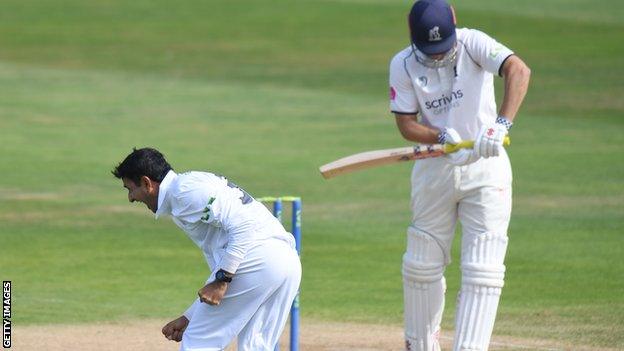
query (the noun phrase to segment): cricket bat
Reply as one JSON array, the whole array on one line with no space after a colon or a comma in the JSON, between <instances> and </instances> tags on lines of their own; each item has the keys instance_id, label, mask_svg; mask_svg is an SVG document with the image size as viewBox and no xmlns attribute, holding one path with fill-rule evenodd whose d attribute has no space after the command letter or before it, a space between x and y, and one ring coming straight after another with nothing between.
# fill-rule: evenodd
<instances>
[{"instance_id":1,"label":"cricket bat","mask_svg":"<svg viewBox=\"0 0 624 351\"><path fill-rule=\"evenodd\" d=\"M463 141L458 144L424 144L406 147L369 151L355 154L337 160L321 166L319 169L323 177L327 179L352 172L374 167L401 162L441 156L454 152L464 148L468 149L474 147L474 141ZM508 146L510 142L509 136L505 137L503 145Z\"/></svg>"}]
</instances>

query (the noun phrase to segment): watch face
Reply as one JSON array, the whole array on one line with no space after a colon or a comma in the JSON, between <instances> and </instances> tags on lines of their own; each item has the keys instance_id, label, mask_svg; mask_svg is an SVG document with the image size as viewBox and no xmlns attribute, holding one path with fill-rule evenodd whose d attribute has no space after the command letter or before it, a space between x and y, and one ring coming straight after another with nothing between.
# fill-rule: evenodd
<instances>
[{"instance_id":1,"label":"watch face","mask_svg":"<svg viewBox=\"0 0 624 351\"><path fill-rule=\"evenodd\" d=\"M216 274L216 279L223 282L231 282L232 279L226 276L225 274L226 273L221 270L219 270Z\"/></svg>"}]
</instances>

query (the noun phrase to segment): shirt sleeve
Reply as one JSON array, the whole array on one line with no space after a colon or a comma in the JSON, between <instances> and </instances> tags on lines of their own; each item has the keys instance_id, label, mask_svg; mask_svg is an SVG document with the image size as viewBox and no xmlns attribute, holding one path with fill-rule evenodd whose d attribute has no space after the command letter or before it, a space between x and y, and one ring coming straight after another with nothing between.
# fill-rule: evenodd
<instances>
[{"instance_id":1,"label":"shirt sleeve","mask_svg":"<svg viewBox=\"0 0 624 351\"><path fill-rule=\"evenodd\" d=\"M191 223L203 222L220 228L226 232L228 240L223 257L217 264L216 270L222 269L230 273L235 273L255 239L254 223L252 214L243 207L252 205L253 201L246 201L244 192L236 187L226 185L227 181L224 179L223 184L216 184L212 187L200 183L181 189L176 196L176 210L172 214L181 220Z\"/></svg>"},{"instance_id":2,"label":"shirt sleeve","mask_svg":"<svg viewBox=\"0 0 624 351\"><path fill-rule=\"evenodd\" d=\"M195 311L195 310L200 303L200 301L198 297L189 307L183 314L186 318L190 321Z\"/></svg>"},{"instance_id":3,"label":"shirt sleeve","mask_svg":"<svg viewBox=\"0 0 624 351\"><path fill-rule=\"evenodd\" d=\"M236 206L238 210L235 213L221 219L221 223L228 234L228 243L220 262L217 263L217 270L222 269L230 273L235 273L238 267L243 260L247 252L252 246L255 240L254 222L248 211L241 210L240 206ZM241 206L251 206L247 205L241 204ZM239 198L234 201L240 201Z\"/></svg>"},{"instance_id":4,"label":"shirt sleeve","mask_svg":"<svg viewBox=\"0 0 624 351\"><path fill-rule=\"evenodd\" d=\"M404 114L418 114L418 104L414 89L409 75L406 69L404 58L399 53L391 61L389 71L389 89L390 109L393 113Z\"/></svg>"},{"instance_id":5,"label":"shirt sleeve","mask_svg":"<svg viewBox=\"0 0 624 351\"><path fill-rule=\"evenodd\" d=\"M173 198L173 202L172 215L182 221L189 223L196 223L200 222L211 223L215 225L219 225L213 213L216 209L218 212L218 203L215 203L217 199L216 192L211 190L209 186L203 186L199 184L181 185L177 192Z\"/></svg>"},{"instance_id":6,"label":"shirt sleeve","mask_svg":"<svg viewBox=\"0 0 624 351\"><path fill-rule=\"evenodd\" d=\"M482 68L491 73L498 75L500 67L509 56L514 52L483 32L474 29L470 29L469 34L463 43L466 47L466 49L471 58L477 62Z\"/></svg>"}]
</instances>

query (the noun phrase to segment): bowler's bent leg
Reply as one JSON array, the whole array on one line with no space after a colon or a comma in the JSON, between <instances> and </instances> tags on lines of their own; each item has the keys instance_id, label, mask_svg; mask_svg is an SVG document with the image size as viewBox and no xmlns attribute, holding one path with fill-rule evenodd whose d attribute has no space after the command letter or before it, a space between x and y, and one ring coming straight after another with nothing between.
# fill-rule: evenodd
<instances>
[{"instance_id":1,"label":"bowler's bent leg","mask_svg":"<svg viewBox=\"0 0 624 351\"><path fill-rule=\"evenodd\" d=\"M268 240L260 246L252 248L237 271L224 297L219 305L213 306L202 303L196 306L188 326L184 333L180 349L182 351L219 351L225 349L237 335L242 334L244 329L263 305L268 301L275 301L275 296L282 296L280 303L289 308L292 300L287 301L282 290L298 288L300 277L300 264L295 249L286 243L278 240ZM272 343L274 331L269 327L261 330L258 339L266 338ZM264 348L243 348L243 350L264 350ZM285 254L290 250L291 254ZM241 348L239 339L239 349Z\"/></svg>"},{"instance_id":2,"label":"bowler's bent leg","mask_svg":"<svg viewBox=\"0 0 624 351\"><path fill-rule=\"evenodd\" d=\"M296 251L284 243L270 253L274 259L272 263L272 279L277 289L261 304L256 312L238 336L238 351L273 351L278 342L288 318L291 307L299 289L301 277L301 265Z\"/></svg>"}]
</instances>

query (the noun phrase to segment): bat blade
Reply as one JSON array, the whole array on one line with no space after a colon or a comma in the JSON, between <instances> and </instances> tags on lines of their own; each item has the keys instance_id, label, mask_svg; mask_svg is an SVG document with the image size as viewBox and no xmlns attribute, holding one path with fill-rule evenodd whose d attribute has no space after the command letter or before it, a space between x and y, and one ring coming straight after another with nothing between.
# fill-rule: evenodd
<instances>
[{"instance_id":1,"label":"bat blade","mask_svg":"<svg viewBox=\"0 0 624 351\"><path fill-rule=\"evenodd\" d=\"M422 145L390 149L376 150L359 153L342 158L322 166L319 169L323 177L327 179L352 172L369 168L395 163L425 158L441 156L445 153L443 145L435 144L433 145Z\"/></svg>"},{"instance_id":2,"label":"bat blade","mask_svg":"<svg viewBox=\"0 0 624 351\"><path fill-rule=\"evenodd\" d=\"M370 151L359 153L345 157L324 165L319 168L320 172L325 179L331 178L356 171L379 166L401 162L440 156L449 153L455 152L461 149L468 149L473 148L474 142L467 140L454 145L448 144L428 144L414 146ZM506 136L503 143L504 147L510 145L510 138Z\"/></svg>"}]
</instances>

